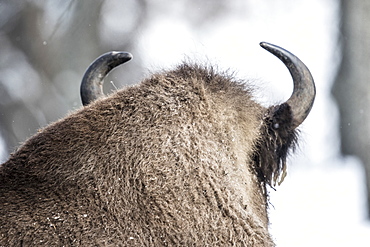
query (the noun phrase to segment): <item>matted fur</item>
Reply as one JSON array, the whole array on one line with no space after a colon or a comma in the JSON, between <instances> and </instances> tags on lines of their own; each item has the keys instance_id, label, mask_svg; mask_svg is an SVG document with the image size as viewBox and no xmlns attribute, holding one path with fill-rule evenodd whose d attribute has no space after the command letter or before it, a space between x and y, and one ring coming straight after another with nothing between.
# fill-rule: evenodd
<instances>
[{"instance_id":1,"label":"matted fur","mask_svg":"<svg viewBox=\"0 0 370 247\"><path fill-rule=\"evenodd\" d=\"M283 104L276 106L271 106L266 112L264 118L264 123L261 129L261 139L257 149L256 155L254 159L257 173L258 173L262 183L267 184L273 187L278 183L280 184L284 179L286 174L286 159L290 150L294 150L297 143L297 136L298 132L295 128L294 130L290 106L284 102Z\"/></svg>"},{"instance_id":2,"label":"matted fur","mask_svg":"<svg viewBox=\"0 0 370 247\"><path fill-rule=\"evenodd\" d=\"M248 82L240 82L227 75L216 73L213 69L195 65L183 64L174 70L153 75L138 85L121 90L106 98L100 99L76 112L48 126L25 142L0 168L0 246L215 246L274 246L268 231L266 183L270 184L276 174L280 174L289 146L295 139L294 131L289 129L291 119L289 109L281 109L286 111L283 121L278 121L283 128L281 132L271 129L275 111L261 106L252 100Z\"/></svg>"}]
</instances>

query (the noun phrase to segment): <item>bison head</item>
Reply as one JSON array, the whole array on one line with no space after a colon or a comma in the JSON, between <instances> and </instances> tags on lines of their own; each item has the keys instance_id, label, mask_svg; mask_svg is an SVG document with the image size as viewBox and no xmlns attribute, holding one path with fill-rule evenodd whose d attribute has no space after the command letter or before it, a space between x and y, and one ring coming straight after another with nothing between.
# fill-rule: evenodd
<instances>
[{"instance_id":1,"label":"bison head","mask_svg":"<svg viewBox=\"0 0 370 247\"><path fill-rule=\"evenodd\" d=\"M263 42L262 46L284 62L293 77L294 89L292 96L284 103L266 108L254 101L248 81L240 81L225 73L217 73L214 68L185 63L172 70L155 74L136 85L118 91L106 98L102 97L102 80L111 69L131 59L131 54L122 52L113 52L105 54L92 63L84 76L81 89L83 108L48 126L26 141L0 168L0 246L27 245L59 246L63 245L158 246L274 246L268 231L267 200L266 186L284 179L288 151L293 148L297 138L296 129L304 120L310 111L315 97L315 86L309 70L298 58L282 48Z\"/></svg>"}]
</instances>

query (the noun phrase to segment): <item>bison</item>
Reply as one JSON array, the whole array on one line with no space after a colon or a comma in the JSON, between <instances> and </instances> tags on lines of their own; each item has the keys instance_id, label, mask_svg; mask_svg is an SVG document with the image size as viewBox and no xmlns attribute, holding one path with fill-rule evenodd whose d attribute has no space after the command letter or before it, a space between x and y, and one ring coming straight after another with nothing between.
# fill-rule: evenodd
<instances>
[{"instance_id":1,"label":"bison","mask_svg":"<svg viewBox=\"0 0 370 247\"><path fill-rule=\"evenodd\" d=\"M288 67L294 82L294 92L286 102L266 108L255 102L252 95L253 88L248 81L237 80L227 73L217 72L213 66L183 63L172 70L156 73L144 80L138 85L119 90L107 97L102 97L101 85L104 78L111 69L131 59L130 53L114 52L105 54L92 63L85 75L81 87L81 95L84 107L39 131L20 146L0 168L0 246L275 246L268 231L268 194L266 189L284 178L288 153L295 147L297 140L297 127L304 121L311 109L315 96L315 85L309 70L297 57L280 47L264 42L260 45L279 58Z\"/></svg>"}]
</instances>

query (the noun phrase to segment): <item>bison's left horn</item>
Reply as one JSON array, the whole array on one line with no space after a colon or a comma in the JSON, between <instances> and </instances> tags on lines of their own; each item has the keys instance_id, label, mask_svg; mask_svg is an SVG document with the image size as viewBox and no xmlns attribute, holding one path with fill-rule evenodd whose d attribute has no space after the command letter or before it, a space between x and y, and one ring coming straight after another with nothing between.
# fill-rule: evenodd
<instances>
[{"instance_id":1,"label":"bison's left horn","mask_svg":"<svg viewBox=\"0 0 370 247\"><path fill-rule=\"evenodd\" d=\"M106 75L113 69L119 65L124 63L132 59L132 54L125 52L109 52L102 55L95 60L88 68L83 77L80 89L81 99L84 106L92 102L98 98L104 96L103 90L102 85L103 87L103 81Z\"/></svg>"},{"instance_id":2,"label":"bison's left horn","mask_svg":"<svg viewBox=\"0 0 370 247\"><path fill-rule=\"evenodd\" d=\"M286 102L290 107L292 112L293 122L293 127L295 128L299 126L305 119L308 115L312 107L315 97L316 91L314 81L312 76L309 70L303 62L294 55L288 51L278 46L270 44L262 41L259 45L277 57L285 64L292 76L294 84L294 88L293 92L291 96Z\"/></svg>"}]
</instances>

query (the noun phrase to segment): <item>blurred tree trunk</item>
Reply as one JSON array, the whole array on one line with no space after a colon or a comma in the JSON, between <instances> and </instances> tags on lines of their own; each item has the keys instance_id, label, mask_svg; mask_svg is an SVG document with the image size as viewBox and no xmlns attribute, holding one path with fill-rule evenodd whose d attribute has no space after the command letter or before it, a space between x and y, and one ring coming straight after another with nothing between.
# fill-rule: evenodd
<instances>
[{"instance_id":1,"label":"blurred tree trunk","mask_svg":"<svg viewBox=\"0 0 370 247\"><path fill-rule=\"evenodd\" d=\"M370 217L370 107L370 11L370 1L366 0L359 0L355 1L341 0L341 32L342 60L333 89L333 93L339 105L340 115L341 150L344 155L356 155L361 159L365 166L367 186L368 216Z\"/></svg>"},{"instance_id":2,"label":"blurred tree trunk","mask_svg":"<svg viewBox=\"0 0 370 247\"><path fill-rule=\"evenodd\" d=\"M5 104L3 98L0 107L1 116L0 121L3 136L7 146L11 150L41 126L49 122L59 118L69 110L68 104L59 100L59 93L55 88L54 81L60 72L65 70L84 71L86 67L99 53L95 47L99 47L99 40L97 36L97 24L101 6L101 0L85 2L72 2L64 11L72 13L72 22L75 23L65 35L55 38L53 34L42 37L43 27L47 21L43 22L44 9L37 5L31 2L25 2L21 4L17 1L13 4L19 8L17 13L13 16L11 22L12 28L6 30L5 34L15 51L21 51L25 56L25 60L30 63L29 69L35 70L43 82L39 88L41 97L37 98L29 97L30 101L24 99L18 100L11 99L5 88L1 86L4 90L3 95L10 99ZM71 11L70 8L79 9L84 9L87 11ZM22 75L23 81L27 81L26 75ZM56 34L58 34L58 25L54 29ZM27 85L32 93L31 85ZM60 22L66 21L61 17ZM70 37L74 37L73 41Z\"/></svg>"}]
</instances>

